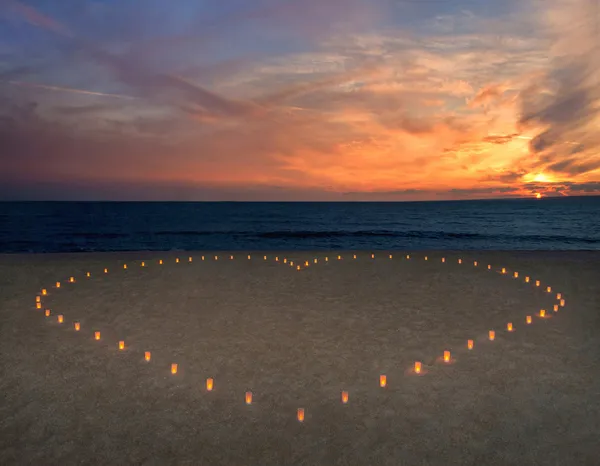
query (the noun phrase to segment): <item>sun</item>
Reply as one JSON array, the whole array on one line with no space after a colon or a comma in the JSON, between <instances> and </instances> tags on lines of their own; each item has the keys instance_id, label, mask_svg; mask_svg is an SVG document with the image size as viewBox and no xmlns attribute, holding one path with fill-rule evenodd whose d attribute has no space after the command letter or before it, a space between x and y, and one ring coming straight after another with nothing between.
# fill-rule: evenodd
<instances>
[{"instance_id":1,"label":"sun","mask_svg":"<svg viewBox=\"0 0 600 466\"><path fill-rule=\"evenodd\" d=\"M542 194L540 193L535 193L535 197L538 199L541 199L542 198Z\"/></svg>"}]
</instances>

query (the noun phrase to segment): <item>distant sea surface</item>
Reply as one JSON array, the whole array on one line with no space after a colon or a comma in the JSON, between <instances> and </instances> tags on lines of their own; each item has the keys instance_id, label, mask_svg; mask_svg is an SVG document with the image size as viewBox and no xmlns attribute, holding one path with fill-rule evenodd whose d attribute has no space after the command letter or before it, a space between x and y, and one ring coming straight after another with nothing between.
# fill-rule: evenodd
<instances>
[{"instance_id":1,"label":"distant sea surface","mask_svg":"<svg viewBox=\"0 0 600 466\"><path fill-rule=\"evenodd\" d=\"M0 253L34 253L91 251L180 250L308 250L333 249L348 250L373 249L468 250L600 250L600 197L565 197L561 198L425 202L317 203L139 202L0 202Z\"/></svg>"}]
</instances>

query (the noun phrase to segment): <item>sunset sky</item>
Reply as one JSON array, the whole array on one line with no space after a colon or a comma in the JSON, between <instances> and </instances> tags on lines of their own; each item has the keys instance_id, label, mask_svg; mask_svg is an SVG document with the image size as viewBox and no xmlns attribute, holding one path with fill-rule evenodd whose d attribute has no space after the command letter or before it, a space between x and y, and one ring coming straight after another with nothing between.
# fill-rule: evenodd
<instances>
[{"instance_id":1,"label":"sunset sky","mask_svg":"<svg viewBox=\"0 0 600 466\"><path fill-rule=\"evenodd\" d=\"M0 199L113 200L412 200L600 194L600 12L591 0L0 0Z\"/></svg>"}]
</instances>

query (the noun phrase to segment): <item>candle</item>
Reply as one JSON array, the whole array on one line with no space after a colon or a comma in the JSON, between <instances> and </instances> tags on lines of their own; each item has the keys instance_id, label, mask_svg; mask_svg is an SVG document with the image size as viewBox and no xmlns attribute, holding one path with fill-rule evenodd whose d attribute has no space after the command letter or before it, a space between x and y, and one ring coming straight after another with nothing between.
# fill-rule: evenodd
<instances>
[{"instance_id":1,"label":"candle","mask_svg":"<svg viewBox=\"0 0 600 466\"><path fill-rule=\"evenodd\" d=\"M474 341L472 340L468 340L467 344L467 348L470 350L472 350L474 346Z\"/></svg>"},{"instance_id":2,"label":"candle","mask_svg":"<svg viewBox=\"0 0 600 466\"><path fill-rule=\"evenodd\" d=\"M92 275L91 274L90 272L87 272L86 275L88 278Z\"/></svg>"},{"instance_id":3,"label":"candle","mask_svg":"<svg viewBox=\"0 0 600 466\"><path fill-rule=\"evenodd\" d=\"M215 262L216 261L218 260L218 256L216 254L214 257Z\"/></svg>"},{"instance_id":4,"label":"candle","mask_svg":"<svg viewBox=\"0 0 600 466\"><path fill-rule=\"evenodd\" d=\"M203 261L205 260L205 256L203 254L201 257L202 262Z\"/></svg>"},{"instance_id":5,"label":"candle","mask_svg":"<svg viewBox=\"0 0 600 466\"><path fill-rule=\"evenodd\" d=\"M518 278L519 277L519 273L518 272L514 272L514 278Z\"/></svg>"},{"instance_id":6,"label":"candle","mask_svg":"<svg viewBox=\"0 0 600 466\"><path fill-rule=\"evenodd\" d=\"M371 254L371 258L374 259L375 255L374 257L374 254Z\"/></svg>"},{"instance_id":7,"label":"candle","mask_svg":"<svg viewBox=\"0 0 600 466\"><path fill-rule=\"evenodd\" d=\"M315 265L317 263L318 261L318 260L316 257L314 260Z\"/></svg>"},{"instance_id":8,"label":"candle","mask_svg":"<svg viewBox=\"0 0 600 466\"><path fill-rule=\"evenodd\" d=\"M537 287L541 286L540 285L540 281L538 280L536 280L535 285Z\"/></svg>"},{"instance_id":9,"label":"candle","mask_svg":"<svg viewBox=\"0 0 600 466\"><path fill-rule=\"evenodd\" d=\"M512 332L513 330L513 324L509 322L508 324L507 322L507 331Z\"/></svg>"},{"instance_id":10,"label":"candle","mask_svg":"<svg viewBox=\"0 0 600 466\"><path fill-rule=\"evenodd\" d=\"M279 261L279 257L277 256L276 255L275 261L278 262Z\"/></svg>"},{"instance_id":11,"label":"candle","mask_svg":"<svg viewBox=\"0 0 600 466\"><path fill-rule=\"evenodd\" d=\"M408 255L407 254L406 259L410 259L410 255Z\"/></svg>"},{"instance_id":12,"label":"candle","mask_svg":"<svg viewBox=\"0 0 600 466\"><path fill-rule=\"evenodd\" d=\"M171 368L171 374L175 375L177 373L178 369L178 364L176 363L172 363Z\"/></svg>"},{"instance_id":13,"label":"candle","mask_svg":"<svg viewBox=\"0 0 600 466\"><path fill-rule=\"evenodd\" d=\"M562 298L562 294L561 293L557 293L556 298L558 300L560 300Z\"/></svg>"},{"instance_id":14,"label":"candle","mask_svg":"<svg viewBox=\"0 0 600 466\"><path fill-rule=\"evenodd\" d=\"M306 260L304 266L307 267L309 266L309 262L307 261Z\"/></svg>"},{"instance_id":15,"label":"candle","mask_svg":"<svg viewBox=\"0 0 600 466\"><path fill-rule=\"evenodd\" d=\"M303 422L305 418L305 412L303 408L298 408L297 411L297 418L299 422Z\"/></svg>"},{"instance_id":16,"label":"candle","mask_svg":"<svg viewBox=\"0 0 600 466\"><path fill-rule=\"evenodd\" d=\"M108 269L106 268L104 268L104 272L105 274L108 273Z\"/></svg>"},{"instance_id":17,"label":"candle","mask_svg":"<svg viewBox=\"0 0 600 466\"><path fill-rule=\"evenodd\" d=\"M424 259L426 261L428 261L428 256L425 256Z\"/></svg>"},{"instance_id":18,"label":"candle","mask_svg":"<svg viewBox=\"0 0 600 466\"><path fill-rule=\"evenodd\" d=\"M264 260L266 261L267 260L267 256L265 254L264 256Z\"/></svg>"},{"instance_id":19,"label":"candle","mask_svg":"<svg viewBox=\"0 0 600 466\"><path fill-rule=\"evenodd\" d=\"M445 363L449 363L451 359L451 356L450 351L444 351L443 359Z\"/></svg>"},{"instance_id":20,"label":"candle","mask_svg":"<svg viewBox=\"0 0 600 466\"><path fill-rule=\"evenodd\" d=\"M41 309L42 307L41 302L37 302L36 305L36 309Z\"/></svg>"},{"instance_id":21,"label":"candle","mask_svg":"<svg viewBox=\"0 0 600 466\"><path fill-rule=\"evenodd\" d=\"M124 350L125 346L125 342L123 341L119 341L118 346L119 350Z\"/></svg>"},{"instance_id":22,"label":"candle","mask_svg":"<svg viewBox=\"0 0 600 466\"><path fill-rule=\"evenodd\" d=\"M47 295L47 291L46 289L42 289L42 295ZM557 299L560 299L560 296L557 296Z\"/></svg>"},{"instance_id":23,"label":"candle","mask_svg":"<svg viewBox=\"0 0 600 466\"><path fill-rule=\"evenodd\" d=\"M328 257L325 257L325 261L328 262Z\"/></svg>"},{"instance_id":24,"label":"candle","mask_svg":"<svg viewBox=\"0 0 600 466\"><path fill-rule=\"evenodd\" d=\"M56 282L56 288L60 288L61 287L61 283L60 282Z\"/></svg>"},{"instance_id":25,"label":"candle","mask_svg":"<svg viewBox=\"0 0 600 466\"><path fill-rule=\"evenodd\" d=\"M418 361L414 363L414 371L416 374L420 374L422 369L422 363Z\"/></svg>"},{"instance_id":26,"label":"candle","mask_svg":"<svg viewBox=\"0 0 600 466\"><path fill-rule=\"evenodd\" d=\"M337 256L338 260L341 260L341 256L339 255Z\"/></svg>"},{"instance_id":27,"label":"candle","mask_svg":"<svg viewBox=\"0 0 600 466\"><path fill-rule=\"evenodd\" d=\"M233 260L234 259L233 255L230 255L230 260Z\"/></svg>"},{"instance_id":28,"label":"candle","mask_svg":"<svg viewBox=\"0 0 600 466\"><path fill-rule=\"evenodd\" d=\"M178 263L180 262L180 259L178 258L176 258L175 262Z\"/></svg>"},{"instance_id":29,"label":"candle","mask_svg":"<svg viewBox=\"0 0 600 466\"><path fill-rule=\"evenodd\" d=\"M207 378L206 383L206 387L207 391L211 391L213 390L214 382L213 378Z\"/></svg>"},{"instance_id":30,"label":"candle","mask_svg":"<svg viewBox=\"0 0 600 466\"><path fill-rule=\"evenodd\" d=\"M101 338L101 332L97 331L94 334L95 341L96 340L100 340Z\"/></svg>"},{"instance_id":31,"label":"candle","mask_svg":"<svg viewBox=\"0 0 600 466\"><path fill-rule=\"evenodd\" d=\"M478 262L476 261L474 261L474 266L477 266L478 264Z\"/></svg>"},{"instance_id":32,"label":"candle","mask_svg":"<svg viewBox=\"0 0 600 466\"><path fill-rule=\"evenodd\" d=\"M501 271L502 274L505 274L506 273L506 269L504 268L502 268Z\"/></svg>"},{"instance_id":33,"label":"candle","mask_svg":"<svg viewBox=\"0 0 600 466\"><path fill-rule=\"evenodd\" d=\"M35 301L36 303L40 303L41 302L41 298L40 296L36 296Z\"/></svg>"},{"instance_id":34,"label":"candle","mask_svg":"<svg viewBox=\"0 0 600 466\"><path fill-rule=\"evenodd\" d=\"M248 260L251 260L251 255L249 255L247 256Z\"/></svg>"},{"instance_id":35,"label":"candle","mask_svg":"<svg viewBox=\"0 0 600 466\"><path fill-rule=\"evenodd\" d=\"M385 387L387 383L387 379L386 375L380 375L379 381L380 387Z\"/></svg>"},{"instance_id":36,"label":"candle","mask_svg":"<svg viewBox=\"0 0 600 466\"><path fill-rule=\"evenodd\" d=\"M74 277L71 276L69 280L71 283L74 283L75 281Z\"/></svg>"},{"instance_id":37,"label":"candle","mask_svg":"<svg viewBox=\"0 0 600 466\"><path fill-rule=\"evenodd\" d=\"M297 269L298 270L300 270L300 266L298 264Z\"/></svg>"},{"instance_id":38,"label":"candle","mask_svg":"<svg viewBox=\"0 0 600 466\"><path fill-rule=\"evenodd\" d=\"M45 316L48 317L49 317L51 313L50 309L46 309L45 312Z\"/></svg>"},{"instance_id":39,"label":"candle","mask_svg":"<svg viewBox=\"0 0 600 466\"><path fill-rule=\"evenodd\" d=\"M442 258L441 261L443 264L445 262L445 258Z\"/></svg>"},{"instance_id":40,"label":"candle","mask_svg":"<svg viewBox=\"0 0 600 466\"><path fill-rule=\"evenodd\" d=\"M353 256L353 259L356 259L357 257L355 253Z\"/></svg>"},{"instance_id":41,"label":"candle","mask_svg":"<svg viewBox=\"0 0 600 466\"><path fill-rule=\"evenodd\" d=\"M545 318L546 313L547 312L543 309L541 309L540 312L539 316L543 318L544 316Z\"/></svg>"},{"instance_id":42,"label":"candle","mask_svg":"<svg viewBox=\"0 0 600 466\"><path fill-rule=\"evenodd\" d=\"M80 324L79 322L75 322L74 325L75 332L76 331L80 331Z\"/></svg>"},{"instance_id":43,"label":"candle","mask_svg":"<svg viewBox=\"0 0 600 466\"><path fill-rule=\"evenodd\" d=\"M525 277L525 282L528 283L529 283L530 279L530 277L528 276Z\"/></svg>"},{"instance_id":44,"label":"candle","mask_svg":"<svg viewBox=\"0 0 600 466\"><path fill-rule=\"evenodd\" d=\"M389 259L392 259L393 257L391 253L389 256Z\"/></svg>"},{"instance_id":45,"label":"candle","mask_svg":"<svg viewBox=\"0 0 600 466\"><path fill-rule=\"evenodd\" d=\"M558 312L559 308L558 304L555 304L553 307L554 312Z\"/></svg>"},{"instance_id":46,"label":"candle","mask_svg":"<svg viewBox=\"0 0 600 466\"><path fill-rule=\"evenodd\" d=\"M348 402L349 396L347 391L342 391L341 396L341 400L343 404L347 404Z\"/></svg>"},{"instance_id":47,"label":"candle","mask_svg":"<svg viewBox=\"0 0 600 466\"><path fill-rule=\"evenodd\" d=\"M144 357L146 362L150 362L151 360L151 353L150 351L146 351L144 354Z\"/></svg>"},{"instance_id":48,"label":"candle","mask_svg":"<svg viewBox=\"0 0 600 466\"><path fill-rule=\"evenodd\" d=\"M192 262L193 260L194 259L190 256L189 258L188 256L188 262Z\"/></svg>"},{"instance_id":49,"label":"candle","mask_svg":"<svg viewBox=\"0 0 600 466\"><path fill-rule=\"evenodd\" d=\"M293 266L294 264L294 262L292 261L290 261L290 266Z\"/></svg>"},{"instance_id":50,"label":"candle","mask_svg":"<svg viewBox=\"0 0 600 466\"><path fill-rule=\"evenodd\" d=\"M462 259L459 258L458 260L458 264L462 264Z\"/></svg>"},{"instance_id":51,"label":"candle","mask_svg":"<svg viewBox=\"0 0 600 466\"><path fill-rule=\"evenodd\" d=\"M487 267L489 271L490 269L491 271L491 266L489 263Z\"/></svg>"},{"instance_id":52,"label":"candle","mask_svg":"<svg viewBox=\"0 0 600 466\"><path fill-rule=\"evenodd\" d=\"M145 263L143 260L141 263L141 267L145 267Z\"/></svg>"},{"instance_id":53,"label":"candle","mask_svg":"<svg viewBox=\"0 0 600 466\"><path fill-rule=\"evenodd\" d=\"M247 391L245 394L245 402L248 406L249 405L252 403L252 393L251 391Z\"/></svg>"},{"instance_id":54,"label":"candle","mask_svg":"<svg viewBox=\"0 0 600 466\"><path fill-rule=\"evenodd\" d=\"M526 318L526 322L527 324L531 324L532 322L532 316L528 315Z\"/></svg>"},{"instance_id":55,"label":"candle","mask_svg":"<svg viewBox=\"0 0 600 466\"><path fill-rule=\"evenodd\" d=\"M161 258L159 261L159 265L162 265L163 264L163 260Z\"/></svg>"},{"instance_id":56,"label":"candle","mask_svg":"<svg viewBox=\"0 0 600 466\"><path fill-rule=\"evenodd\" d=\"M565 306L565 301L566 300L562 299L560 301L560 306L563 307Z\"/></svg>"},{"instance_id":57,"label":"candle","mask_svg":"<svg viewBox=\"0 0 600 466\"><path fill-rule=\"evenodd\" d=\"M495 339L495 331L491 330L489 332L489 339L490 341L494 341Z\"/></svg>"},{"instance_id":58,"label":"candle","mask_svg":"<svg viewBox=\"0 0 600 466\"><path fill-rule=\"evenodd\" d=\"M124 264L123 267L123 269L127 269L127 264Z\"/></svg>"},{"instance_id":59,"label":"candle","mask_svg":"<svg viewBox=\"0 0 600 466\"><path fill-rule=\"evenodd\" d=\"M58 323L62 324L64 322L64 318L63 315L58 315L57 318Z\"/></svg>"},{"instance_id":60,"label":"candle","mask_svg":"<svg viewBox=\"0 0 600 466\"><path fill-rule=\"evenodd\" d=\"M283 263L286 264L287 262L287 258L284 258Z\"/></svg>"},{"instance_id":61,"label":"candle","mask_svg":"<svg viewBox=\"0 0 600 466\"><path fill-rule=\"evenodd\" d=\"M547 288L547 292L550 293L551 293L552 289L549 285Z\"/></svg>"}]
</instances>

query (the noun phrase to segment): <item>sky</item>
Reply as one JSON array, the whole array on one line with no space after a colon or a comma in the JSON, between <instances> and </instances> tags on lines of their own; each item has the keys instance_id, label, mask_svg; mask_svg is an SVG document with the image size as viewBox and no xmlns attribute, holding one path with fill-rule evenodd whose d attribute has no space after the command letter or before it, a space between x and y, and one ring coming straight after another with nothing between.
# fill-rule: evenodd
<instances>
[{"instance_id":1,"label":"sky","mask_svg":"<svg viewBox=\"0 0 600 466\"><path fill-rule=\"evenodd\" d=\"M229 0L0 0L0 200L397 201L600 194L600 8L595 0Z\"/></svg>"}]
</instances>

